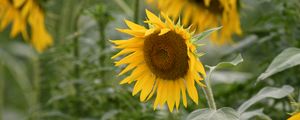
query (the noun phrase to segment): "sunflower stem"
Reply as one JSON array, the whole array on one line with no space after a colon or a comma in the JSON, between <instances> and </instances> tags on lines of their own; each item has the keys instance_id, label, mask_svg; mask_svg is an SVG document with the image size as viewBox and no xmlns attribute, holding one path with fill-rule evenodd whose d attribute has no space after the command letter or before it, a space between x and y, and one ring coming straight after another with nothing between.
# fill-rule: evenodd
<instances>
[{"instance_id":1,"label":"sunflower stem","mask_svg":"<svg viewBox=\"0 0 300 120\"><path fill-rule=\"evenodd\" d=\"M80 81L81 75L80 59L81 57L80 52L81 48L79 39L80 35L79 22L80 16L84 9L86 5L88 0L81 0L79 3L73 0L72 0L68 2L70 3L65 5L68 6L66 5L74 6L73 10L74 12L74 22L72 23L74 27L73 30L74 31L76 32L76 35L73 42L74 46L73 54L76 62L74 66L74 72L76 79L74 79ZM76 98L80 98L82 96L81 85L80 83L74 83L75 92ZM82 102L79 100L81 99L78 99L75 101L77 105L76 108L76 112L79 113L78 116L82 116L83 115L82 108Z\"/></svg>"},{"instance_id":2,"label":"sunflower stem","mask_svg":"<svg viewBox=\"0 0 300 120\"><path fill-rule=\"evenodd\" d=\"M32 115L33 119L40 119L39 109L40 109L39 99L40 89L40 66L39 59L35 57L35 58L32 59L32 63L33 69L32 73L33 77L32 86L32 95L33 93L32 100L33 102L31 107L32 107L33 112Z\"/></svg>"},{"instance_id":3,"label":"sunflower stem","mask_svg":"<svg viewBox=\"0 0 300 120\"><path fill-rule=\"evenodd\" d=\"M141 0L135 0L135 4L134 13L134 22L137 23L139 22L139 7L140 3L138 2Z\"/></svg>"},{"instance_id":4,"label":"sunflower stem","mask_svg":"<svg viewBox=\"0 0 300 120\"><path fill-rule=\"evenodd\" d=\"M210 69L210 71L204 81L206 86L207 87L203 87L204 92L206 97L209 108L215 110L217 109L213 95L213 94L210 82L212 69Z\"/></svg>"},{"instance_id":5,"label":"sunflower stem","mask_svg":"<svg viewBox=\"0 0 300 120\"><path fill-rule=\"evenodd\" d=\"M74 56L76 60L79 60L80 56L79 55L79 48L80 50L79 46L80 48L79 43L79 39L77 35L74 40ZM81 78L80 77L80 68L77 62L76 65L75 63L74 73L77 79ZM75 29L77 32L77 20L75 23Z\"/></svg>"},{"instance_id":6,"label":"sunflower stem","mask_svg":"<svg viewBox=\"0 0 300 120\"><path fill-rule=\"evenodd\" d=\"M132 17L133 16L133 12L131 8L128 6L124 0L114 0L117 5L129 16Z\"/></svg>"},{"instance_id":7,"label":"sunflower stem","mask_svg":"<svg viewBox=\"0 0 300 120\"><path fill-rule=\"evenodd\" d=\"M3 118L2 114L3 116L2 112L3 114L4 105L3 107L4 103L3 105L4 95L4 79L2 76L1 78L2 74L0 77L0 120L4 119ZM4 73L3 68L2 62L0 60L0 73Z\"/></svg>"},{"instance_id":8,"label":"sunflower stem","mask_svg":"<svg viewBox=\"0 0 300 120\"><path fill-rule=\"evenodd\" d=\"M100 53L105 51L106 44L106 40L105 31L106 23L100 22L99 21L100 26L99 24L100 39L99 41ZM103 68L107 65L105 63L106 57L106 55L104 54L100 54L99 59L100 66ZM100 74L103 79L105 78L105 72L107 71L101 71Z\"/></svg>"}]
</instances>

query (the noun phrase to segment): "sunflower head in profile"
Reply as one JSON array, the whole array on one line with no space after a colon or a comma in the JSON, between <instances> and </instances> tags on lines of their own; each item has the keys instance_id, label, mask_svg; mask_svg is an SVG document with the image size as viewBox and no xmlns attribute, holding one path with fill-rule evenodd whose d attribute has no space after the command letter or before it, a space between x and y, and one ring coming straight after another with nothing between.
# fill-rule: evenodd
<instances>
[{"instance_id":1,"label":"sunflower head in profile","mask_svg":"<svg viewBox=\"0 0 300 120\"><path fill-rule=\"evenodd\" d=\"M38 52L42 52L43 51L52 44L53 40L51 36L48 32L45 25L45 19L44 14L37 0L0 0L0 32L4 30L6 28L12 23L10 37L13 38L20 34L21 34L24 40L29 41L30 41L32 45ZM30 26L30 30L31 35L28 35L28 30L27 26Z\"/></svg>"},{"instance_id":2,"label":"sunflower head in profile","mask_svg":"<svg viewBox=\"0 0 300 120\"><path fill-rule=\"evenodd\" d=\"M119 31L131 35L132 38L125 40L112 40L111 42L115 44L117 49L121 49L121 51L111 58L114 59L120 56L125 56L125 57L115 62L115 66L127 65L118 75L123 75L131 70L131 74L122 80L121 84L136 82L133 89L133 96L140 92L140 101L144 102L150 99L155 93L156 95L154 106L154 110L158 106L163 106L166 102L170 111L173 111L175 105L178 110L181 99L185 108L187 105L187 94L198 105L198 95L195 83L201 86L205 86L201 82L206 74L203 66L197 57L196 48L191 39L192 33L190 33L188 29L184 29L179 23L175 25L168 16L163 13L160 14L164 17L164 21L146 9L148 20L144 21L150 26L147 28L126 20L125 21L129 28L130 29L116 29Z\"/></svg>"},{"instance_id":3,"label":"sunflower head in profile","mask_svg":"<svg viewBox=\"0 0 300 120\"><path fill-rule=\"evenodd\" d=\"M238 0L155 0L148 0L149 3L157 5L159 9L166 13L167 15L171 16L176 19L178 19L182 13L183 24L186 26L193 25L196 32L202 32L209 28L214 28L218 26L223 26L222 30L211 35L211 39L213 43L220 45L227 44L232 42L231 37L234 33L240 35L242 32L240 27L240 23L238 10L237 5L238 7Z\"/></svg>"}]
</instances>

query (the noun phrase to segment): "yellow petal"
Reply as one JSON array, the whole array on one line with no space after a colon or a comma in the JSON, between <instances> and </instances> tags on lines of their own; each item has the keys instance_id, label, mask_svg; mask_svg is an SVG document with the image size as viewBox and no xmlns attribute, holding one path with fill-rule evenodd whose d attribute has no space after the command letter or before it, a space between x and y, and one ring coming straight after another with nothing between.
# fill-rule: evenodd
<instances>
[{"instance_id":1,"label":"yellow petal","mask_svg":"<svg viewBox=\"0 0 300 120\"><path fill-rule=\"evenodd\" d=\"M174 92L176 92L174 90L175 86L174 85L174 81L166 81L167 85L165 89L167 90L167 102L169 110L172 112L174 108L175 100L175 96Z\"/></svg>"},{"instance_id":2,"label":"yellow petal","mask_svg":"<svg viewBox=\"0 0 300 120\"><path fill-rule=\"evenodd\" d=\"M22 33L24 39L27 40L29 39L26 29L26 21L21 15L20 17L20 13L16 13L14 19L13 26L11 32L10 37L15 37L20 33Z\"/></svg>"},{"instance_id":3,"label":"yellow petal","mask_svg":"<svg viewBox=\"0 0 300 120\"><path fill-rule=\"evenodd\" d=\"M120 46L118 45L129 44L133 44L140 41L143 41L143 39L137 38L131 38L127 40L110 40L110 42L112 42L114 44Z\"/></svg>"},{"instance_id":4,"label":"yellow petal","mask_svg":"<svg viewBox=\"0 0 300 120\"><path fill-rule=\"evenodd\" d=\"M127 77L120 82L120 84L123 84L128 83L133 79L132 76L129 76Z\"/></svg>"},{"instance_id":5,"label":"yellow petal","mask_svg":"<svg viewBox=\"0 0 300 120\"><path fill-rule=\"evenodd\" d=\"M162 100L162 96L161 93L162 95L162 90L163 86L161 84L162 81L159 79L155 80L157 81L156 85L157 83L157 92L155 101L153 105L154 111L158 105L158 103L159 105L161 100L162 102L161 98Z\"/></svg>"},{"instance_id":6,"label":"yellow petal","mask_svg":"<svg viewBox=\"0 0 300 120\"><path fill-rule=\"evenodd\" d=\"M114 59L122 55L124 55L130 53L131 53L137 50L136 48L131 48L133 49L124 49L120 51L120 52L115 55L110 58L113 59Z\"/></svg>"},{"instance_id":7,"label":"yellow petal","mask_svg":"<svg viewBox=\"0 0 300 120\"><path fill-rule=\"evenodd\" d=\"M199 81L203 80L202 76L201 78L198 72L196 71L195 70L192 74L194 78L194 79L198 85L202 86L200 87L204 87L207 86Z\"/></svg>"},{"instance_id":8,"label":"yellow petal","mask_svg":"<svg viewBox=\"0 0 300 120\"><path fill-rule=\"evenodd\" d=\"M123 29L116 29L120 32L125 33L133 36L140 37L144 37L145 33L145 31L143 30L137 30Z\"/></svg>"},{"instance_id":9,"label":"yellow petal","mask_svg":"<svg viewBox=\"0 0 300 120\"><path fill-rule=\"evenodd\" d=\"M44 16L42 12L39 7L35 6L36 7L32 8L30 15L28 18L28 22L32 29L32 38L31 42L35 49L39 52L41 52L45 50L48 46L52 45L53 41L52 37L51 36L47 31L45 25Z\"/></svg>"},{"instance_id":10,"label":"yellow petal","mask_svg":"<svg viewBox=\"0 0 300 120\"><path fill-rule=\"evenodd\" d=\"M154 85L151 92L150 93L146 100L146 101L150 99L151 97L152 99L152 97L156 91L157 89L157 81L158 80L154 79Z\"/></svg>"},{"instance_id":11,"label":"yellow petal","mask_svg":"<svg viewBox=\"0 0 300 120\"><path fill-rule=\"evenodd\" d=\"M145 65L140 65L135 68L137 69L134 69L130 76L127 77L120 82L120 84L130 83L137 78L144 72L148 72L146 67L148 66Z\"/></svg>"},{"instance_id":12,"label":"yellow petal","mask_svg":"<svg viewBox=\"0 0 300 120\"><path fill-rule=\"evenodd\" d=\"M194 71L195 60L194 57L195 57L192 52L189 52L188 50L188 56L190 59L189 63L189 67L190 71Z\"/></svg>"},{"instance_id":13,"label":"yellow petal","mask_svg":"<svg viewBox=\"0 0 300 120\"><path fill-rule=\"evenodd\" d=\"M169 28L165 28L160 30L162 31L159 33L159 36L163 35L169 32L171 30Z\"/></svg>"},{"instance_id":14,"label":"yellow petal","mask_svg":"<svg viewBox=\"0 0 300 120\"><path fill-rule=\"evenodd\" d=\"M23 17L27 16L32 8L33 4L34 4L32 0L27 0L27 1L22 9L21 13ZM15 0L17 1L19 0Z\"/></svg>"},{"instance_id":15,"label":"yellow petal","mask_svg":"<svg viewBox=\"0 0 300 120\"><path fill-rule=\"evenodd\" d=\"M146 31L145 36L147 36L153 34L155 31L155 29L150 29Z\"/></svg>"},{"instance_id":16,"label":"yellow petal","mask_svg":"<svg viewBox=\"0 0 300 120\"><path fill-rule=\"evenodd\" d=\"M186 82L187 91L191 99L197 104L198 104L198 95L197 90L194 84L194 80L190 71L189 70L185 78Z\"/></svg>"},{"instance_id":17,"label":"yellow petal","mask_svg":"<svg viewBox=\"0 0 300 120\"><path fill-rule=\"evenodd\" d=\"M146 75L144 74L142 75L138 78L136 83L135 84L134 88L133 89L132 95L134 96L135 95L140 91L142 90L142 88L146 82L149 77L148 76L150 75Z\"/></svg>"},{"instance_id":18,"label":"yellow petal","mask_svg":"<svg viewBox=\"0 0 300 120\"><path fill-rule=\"evenodd\" d=\"M139 25L125 19L125 22L130 29L135 30L146 30L145 27Z\"/></svg>"},{"instance_id":19,"label":"yellow petal","mask_svg":"<svg viewBox=\"0 0 300 120\"><path fill-rule=\"evenodd\" d=\"M180 79L179 82L180 87L182 95L183 104L186 108L187 107L187 103L186 94L186 89L185 84L183 79Z\"/></svg>"},{"instance_id":20,"label":"yellow petal","mask_svg":"<svg viewBox=\"0 0 300 120\"><path fill-rule=\"evenodd\" d=\"M167 97L168 93L166 87L167 89L167 85L168 85L166 80L160 79L161 83L160 81L161 85L160 83L161 89L161 93L162 93L160 98L161 98L159 102L160 105L162 105L166 102L168 98Z\"/></svg>"},{"instance_id":21,"label":"yellow petal","mask_svg":"<svg viewBox=\"0 0 300 120\"><path fill-rule=\"evenodd\" d=\"M175 79L174 85L174 89L175 95L174 93L175 99L176 109L178 110L180 102L180 84L179 86L180 82L179 84L180 79L176 80Z\"/></svg>"},{"instance_id":22,"label":"yellow petal","mask_svg":"<svg viewBox=\"0 0 300 120\"><path fill-rule=\"evenodd\" d=\"M174 27L174 25L170 18L163 12L161 12L161 14L165 19L165 20L170 28L173 29Z\"/></svg>"},{"instance_id":23,"label":"yellow petal","mask_svg":"<svg viewBox=\"0 0 300 120\"><path fill-rule=\"evenodd\" d=\"M22 4L23 5L26 0L13 0L13 4L15 8L19 8ZM31 0L29 0L29 1L30 1Z\"/></svg>"},{"instance_id":24,"label":"yellow petal","mask_svg":"<svg viewBox=\"0 0 300 120\"><path fill-rule=\"evenodd\" d=\"M15 14L18 12L13 8L8 8L6 12L5 12L1 21L0 30L1 31L5 28L6 28L9 23L12 22L15 16Z\"/></svg>"},{"instance_id":25,"label":"yellow petal","mask_svg":"<svg viewBox=\"0 0 300 120\"><path fill-rule=\"evenodd\" d=\"M186 13L182 16L184 16L183 19L183 25L187 26L187 24L188 26L191 20L192 15L193 17L193 9L192 8L190 9L184 9L187 10L183 13Z\"/></svg>"},{"instance_id":26,"label":"yellow petal","mask_svg":"<svg viewBox=\"0 0 300 120\"><path fill-rule=\"evenodd\" d=\"M144 41L140 40L142 41L138 41L134 43L124 44L117 46L114 48L123 49L137 48L142 48L144 45Z\"/></svg>"},{"instance_id":27,"label":"yellow petal","mask_svg":"<svg viewBox=\"0 0 300 120\"><path fill-rule=\"evenodd\" d=\"M145 100L150 93L151 91L155 91L156 90L152 88L154 88L155 78L155 76L154 75L150 75L150 76L146 81L146 83L145 83L141 92L140 99L140 101L143 101L141 102L145 101Z\"/></svg>"},{"instance_id":28,"label":"yellow petal","mask_svg":"<svg viewBox=\"0 0 300 120\"><path fill-rule=\"evenodd\" d=\"M206 73L203 65L198 59L195 63L196 70L201 73L202 76L205 77L206 77ZM197 59L197 58L196 57L196 59Z\"/></svg>"},{"instance_id":29,"label":"yellow petal","mask_svg":"<svg viewBox=\"0 0 300 120\"><path fill-rule=\"evenodd\" d=\"M115 66L119 66L123 64L127 64L133 62L137 61L135 60L142 61L143 59L143 52L141 51L135 51L135 52L131 54L116 62L115 61Z\"/></svg>"},{"instance_id":30,"label":"yellow petal","mask_svg":"<svg viewBox=\"0 0 300 120\"><path fill-rule=\"evenodd\" d=\"M134 68L143 61L137 61L135 62L134 62L125 67L118 75L119 76L120 76L126 73Z\"/></svg>"},{"instance_id":31,"label":"yellow petal","mask_svg":"<svg viewBox=\"0 0 300 120\"><path fill-rule=\"evenodd\" d=\"M210 4L210 0L204 0L205 6L209 6Z\"/></svg>"},{"instance_id":32,"label":"yellow petal","mask_svg":"<svg viewBox=\"0 0 300 120\"><path fill-rule=\"evenodd\" d=\"M149 27L150 28L159 28L160 29L168 27L164 24L162 24L159 22L149 20L145 20L147 21L144 21L144 23L148 23ZM153 26L154 26L155 27L153 27Z\"/></svg>"},{"instance_id":33,"label":"yellow petal","mask_svg":"<svg viewBox=\"0 0 300 120\"><path fill-rule=\"evenodd\" d=\"M149 20L154 23L159 27L164 28L165 27L164 23L159 19L161 18L159 18L151 12L146 9L146 14Z\"/></svg>"}]
</instances>

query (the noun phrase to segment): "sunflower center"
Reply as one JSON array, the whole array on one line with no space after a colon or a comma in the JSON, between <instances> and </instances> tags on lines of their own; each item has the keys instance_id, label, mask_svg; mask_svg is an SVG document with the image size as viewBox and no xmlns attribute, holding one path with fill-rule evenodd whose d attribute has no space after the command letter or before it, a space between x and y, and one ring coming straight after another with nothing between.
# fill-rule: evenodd
<instances>
[{"instance_id":1,"label":"sunflower center","mask_svg":"<svg viewBox=\"0 0 300 120\"><path fill-rule=\"evenodd\" d=\"M169 32L163 35L159 36L159 32L154 33L146 37L144 44L144 52L145 60L147 65L150 69L152 73L154 73L157 77L168 80L176 80L176 79L184 77L186 75L188 68L188 64L187 47L184 40L181 35L178 34L173 31L169 31Z\"/></svg>"},{"instance_id":2,"label":"sunflower center","mask_svg":"<svg viewBox=\"0 0 300 120\"><path fill-rule=\"evenodd\" d=\"M191 0L189 1L194 2L200 6L200 7L208 9L208 10L214 14L222 14L223 10L224 9L219 0L212 0L210 1L210 5L208 6L205 5L204 0Z\"/></svg>"}]
</instances>

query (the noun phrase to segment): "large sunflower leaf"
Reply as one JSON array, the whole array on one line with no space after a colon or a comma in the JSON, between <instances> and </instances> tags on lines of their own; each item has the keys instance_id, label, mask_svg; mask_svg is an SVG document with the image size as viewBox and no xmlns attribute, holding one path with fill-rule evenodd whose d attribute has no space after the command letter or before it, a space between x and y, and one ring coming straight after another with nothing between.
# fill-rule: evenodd
<instances>
[{"instance_id":1,"label":"large sunflower leaf","mask_svg":"<svg viewBox=\"0 0 300 120\"><path fill-rule=\"evenodd\" d=\"M263 113L263 109L255 109L257 110L248 111L241 114L240 119L243 120L248 120L256 116L260 116L259 117L264 119L265 120L272 120L269 116Z\"/></svg>"},{"instance_id":2,"label":"large sunflower leaf","mask_svg":"<svg viewBox=\"0 0 300 120\"><path fill-rule=\"evenodd\" d=\"M250 73L243 72L231 71L217 71L219 70L215 71L214 72L211 76L212 82L214 84L226 84L239 83L243 83L247 81L248 80L254 76Z\"/></svg>"},{"instance_id":3,"label":"large sunflower leaf","mask_svg":"<svg viewBox=\"0 0 300 120\"><path fill-rule=\"evenodd\" d=\"M187 120L239 120L239 114L234 109L227 107L223 107L225 108L221 108L217 110L209 109L208 108L202 109L197 110L188 115Z\"/></svg>"},{"instance_id":4,"label":"large sunflower leaf","mask_svg":"<svg viewBox=\"0 0 300 120\"><path fill-rule=\"evenodd\" d=\"M218 68L222 68L230 66L234 66L242 62L243 60L240 54L235 58L235 59L230 62L222 62L218 64L215 66L205 66L209 68L209 72L208 73L207 78L205 78L206 85L210 86L210 82L213 71L217 69ZM207 90L203 89L207 99L211 98L209 96L209 94L213 94L208 92L211 92L211 88L210 91L208 88ZM216 108L215 104L210 104L210 102L208 102L208 103L210 107L211 108L217 109ZM208 101L210 101L209 99ZM212 120L214 120L213 118Z\"/></svg>"},{"instance_id":5,"label":"large sunflower leaf","mask_svg":"<svg viewBox=\"0 0 300 120\"><path fill-rule=\"evenodd\" d=\"M235 59L229 62L223 62L219 63L215 66L209 66L205 65L210 68L210 72L211 72L218 68L218 69L221 68L226 68L231 66L235 66L242 62L243 62L243 58L242 57L240 53Z\"/></svg>"},{"instance_id":6,"label":"large sunflower leaf","mask_svg":"<svg viewBox=\"0 0 300 120\"><path fill-rule=\"evenodd\" d=\"M298 48L287 48L274 59L265 72L260 75L257 80L258 81L265 79L277 73L300 64L300 49Z\"/></svg>"},{"instance_id":7,"label":"large sunflower leaf","mask_svg":"<svg viewBox=\"0 0 300 120\"><path fill-rule=\"evenodd\" d=\"M254 96L250 99L243 103L238 109L238 113L242 113L246 110L252 105L261 100L267 98L274 98L279 99L284 97L288 95L294 91L294 88L288 85L284 85L284 86L280 88L270 87L265 87L262 89Z\"/></svg>"}]
</instances>

